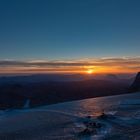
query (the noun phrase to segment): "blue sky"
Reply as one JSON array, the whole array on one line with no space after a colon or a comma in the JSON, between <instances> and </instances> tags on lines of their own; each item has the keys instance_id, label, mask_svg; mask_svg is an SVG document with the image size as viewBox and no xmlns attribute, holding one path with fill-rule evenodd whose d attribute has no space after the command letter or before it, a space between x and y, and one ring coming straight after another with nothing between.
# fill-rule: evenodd
<instances>
[{"instance_id":1,"label":"blue sky","mask_svg":"<svg viewBox=\"0 0 140 140\"><path fill-rule=\"evenodd\" d=\"M91 58L114 57L122 57L124 56L135 57L139 56L140 50L140 1L138 0L1 0L0 3L0 59L28 60L33 59L47 59L51 60L85 58Z\"/></svg>"}]
</instances>

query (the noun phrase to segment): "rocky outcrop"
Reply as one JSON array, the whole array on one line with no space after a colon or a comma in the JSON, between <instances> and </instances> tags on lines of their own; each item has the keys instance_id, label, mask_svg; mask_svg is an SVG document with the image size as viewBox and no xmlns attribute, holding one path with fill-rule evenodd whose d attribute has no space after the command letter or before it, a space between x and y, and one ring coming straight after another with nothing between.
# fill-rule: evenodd
<instances>
[{"instance_id":1,"label":"rocky outcrop","mask_svg":"<svg viewBox=\"0 0 140 140\"><path fill-rule=\"evenodd\" d=\"M135 79L133 83L130 88L130 92L135 92L140 91L140 72L137 73L139 74L137 74Z\"/></svg>"}]
</instances>

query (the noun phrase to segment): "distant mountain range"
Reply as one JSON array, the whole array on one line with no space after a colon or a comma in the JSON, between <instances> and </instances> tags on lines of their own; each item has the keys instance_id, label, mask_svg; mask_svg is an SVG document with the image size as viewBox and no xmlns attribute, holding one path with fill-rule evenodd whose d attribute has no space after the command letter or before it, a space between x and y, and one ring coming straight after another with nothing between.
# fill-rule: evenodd
<instances>
[{"instance_id":1,"label":"distant mountain range","mask_svg":"<svg viewBox=\"0 0 140 140\"><path fill-rule=\"evenodd\" d=\"M114 74L95 75L94 74L90 75L84 74L35 74L33 75L16 76L1 76L0 79L0 84L11 84L16 83L25 84L23 83L27 84L31 83L48 82L52 82L56 81L54 82L66 81L64 82L69 81L79 81L92 79L101 80L120 81L118 82L129 82L131 80L132 82L132 78L130 76L126 78L120 77Z\"/></svg>"}]
</instances>

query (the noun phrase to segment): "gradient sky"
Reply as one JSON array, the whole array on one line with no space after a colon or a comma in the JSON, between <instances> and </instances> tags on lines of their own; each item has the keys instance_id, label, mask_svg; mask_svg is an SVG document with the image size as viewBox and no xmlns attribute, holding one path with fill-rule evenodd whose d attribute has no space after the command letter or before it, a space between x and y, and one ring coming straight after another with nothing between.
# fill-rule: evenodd
<instances>
[{"instance_id":1,"label":"gradient sky","mask_svg":"<svg viewBox=\"0 0 140 140\"><path fill-rule=\"evenodd\" d=\"M117 58L128 57L133 57L133 59L139 56L140 52L140 0L0 0L0 61L7 60L21 61L38 60L64 60L75 59L96 58L113 57Z\"/></svg>"}]
</instances>

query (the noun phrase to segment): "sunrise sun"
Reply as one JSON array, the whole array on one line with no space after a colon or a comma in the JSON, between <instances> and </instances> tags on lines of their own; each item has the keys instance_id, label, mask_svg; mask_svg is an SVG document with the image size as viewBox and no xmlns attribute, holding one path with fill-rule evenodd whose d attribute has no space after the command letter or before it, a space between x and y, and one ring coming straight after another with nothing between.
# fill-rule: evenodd
<instances>
[{"instance_id":1,"label":"sunrise sun","mask_svg":"<svg viewBox=\"0 0 140 140\"><path fill-rule=\"evenodd\" d=\"M92 74L93 72L93 70L92 69L88 69L86 72L89 74Z\"/></svg>"}]
</instances>

